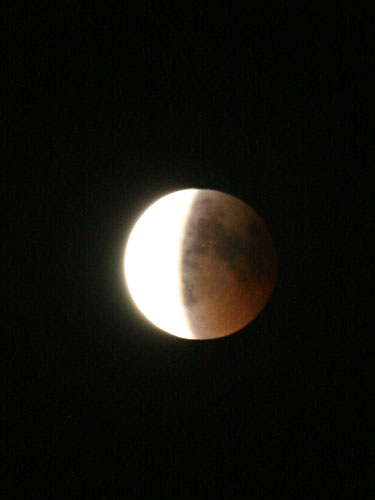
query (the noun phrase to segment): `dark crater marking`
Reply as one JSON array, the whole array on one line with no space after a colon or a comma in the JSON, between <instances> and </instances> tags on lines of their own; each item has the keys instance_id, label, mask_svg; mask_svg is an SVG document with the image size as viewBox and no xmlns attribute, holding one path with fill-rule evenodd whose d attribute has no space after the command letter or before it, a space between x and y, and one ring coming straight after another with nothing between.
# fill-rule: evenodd
<instances>
[{"instance_id":1,"label":"dark crater marking","mask_svg":"<svg viewBox=\"0 0 375 500\"><path fill-rule=\"evenodd\" d=\"M211 210L212 213L205 216L200 216L202 206L211 207L211 203L202 203L209 200L201 200L194 209L187 225L183 246L182 261L182 274L183 296L186 305L193 306L198 300L194 293L195 278L200 271L200 267L204 264L204 259L214 252L213 258L218 258L225 263L240 283L250 283L257 280L263 273L265 268L264 255L264 249L261 244L264 239L264 231L258 222L249 223L247 229L250 238L243 237L234 229L225 227L223 222L219 221L219 216ZM223 212L221 211L220 218L223 218Z\"/></svg>"}]
</instances>

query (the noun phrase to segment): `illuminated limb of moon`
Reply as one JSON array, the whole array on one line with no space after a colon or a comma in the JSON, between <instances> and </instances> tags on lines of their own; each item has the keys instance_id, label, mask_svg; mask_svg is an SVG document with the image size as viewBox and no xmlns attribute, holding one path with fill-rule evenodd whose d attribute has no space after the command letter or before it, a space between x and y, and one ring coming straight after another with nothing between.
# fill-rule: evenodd
<instances>
[{"instance_id":1,"label":"illuminated limb of moon","mask_svg":"<svg viewBox=\"0 0 375 500\"><path fill-rule=\"evenodd\" d=\"M180 251L186 217L188 216L196 190L190 189L172 193L163 197L150 206L140 217L133 228L126 247L124 262L124 270L129 292L138 308L154 325L167 332L180 337L190 339L192 335L186 317L181 297L180 276Z\"/></svg>"}]
</instances>

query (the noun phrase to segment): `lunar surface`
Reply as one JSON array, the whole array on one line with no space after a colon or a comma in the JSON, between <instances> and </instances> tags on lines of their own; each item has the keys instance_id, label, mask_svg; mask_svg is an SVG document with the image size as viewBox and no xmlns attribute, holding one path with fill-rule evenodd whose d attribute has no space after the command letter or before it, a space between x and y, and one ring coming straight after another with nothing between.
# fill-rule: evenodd
<instances>
[{"instance_id":1,"label":"lunar surface","mask_svg":"<svg viewBox=\"0 0 375 500\"><path fill-rule=\"evenodd\" d=\"M156 201L140 216L131 233L126 246L124 260L124 273L129 292L138 308L154 325L173 335L189 339L212 339L228 335L240 330L257 317L266 304L272 292L276 277L276 256L270 235L261 217L245 203L230 195L212 190L187 189L169 194Z\"/></svg>"}]
</instances>

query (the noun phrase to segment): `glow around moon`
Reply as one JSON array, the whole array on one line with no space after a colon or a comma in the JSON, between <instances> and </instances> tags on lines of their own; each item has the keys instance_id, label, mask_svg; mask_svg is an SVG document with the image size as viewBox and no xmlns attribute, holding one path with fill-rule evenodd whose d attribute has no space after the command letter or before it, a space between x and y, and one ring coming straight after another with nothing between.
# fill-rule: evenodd
<instances>
[{"instance_id":1,"label":"glow around moon","mask_svg":"<svg viewBox=\"0 0 375 500\"><path fill-rule=\"evenodd\" d=\"M173 335L188 339L207 339L225 336L241 329L258 315L265 305L272 291L276 275L276 258L271 239L262 219L246 204L230 195L212 190L187 189L169 194L156 201L137 220L126 245L124 260L124 273L129 292L139 310L157 327Z\"/></svg>"}]
</instances>

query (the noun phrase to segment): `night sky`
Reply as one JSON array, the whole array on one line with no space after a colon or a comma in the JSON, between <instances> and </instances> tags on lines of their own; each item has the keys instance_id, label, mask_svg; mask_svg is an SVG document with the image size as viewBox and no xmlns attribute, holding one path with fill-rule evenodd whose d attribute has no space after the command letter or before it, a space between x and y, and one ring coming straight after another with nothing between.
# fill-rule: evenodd
<instances>
[{"instance_id":1,"label":"night sky","mask_svg":"<svg viewBox=\"0 0 375 500\"><path fill-rule=\"evenodd\" d=\"M225 7L203 2L198 7L139 1L133 7L125 2L105 1L99 7L88 1L34 1L5 17L6 54L3 63L7 92L4 99L7 134L3 154L7 166L3 190L8 216L3 227L6 256L6 339L10 338L6 432L6 497L85 499L155 499L240 498L342 498L349 490L352 498L366 498L361 475L361 402L354 392L361 376L353 367L354 338L363 328L364 315L357 312L362 301L353 283L362 263L357 256L370 207L359 194L363 183L358 153L371 145L365 123L369 97L362 70L368 62L367 12L343 7L322 10L313 3L292 6ZM274 294L259 317L239 333L212 342L187 341L166 335L143 319L130 301L124 285L122 262L126 240L138 215L148 204L170 191L192 187L216 189L239 197L263 217L273 239L278 258L278 276Z\"/></svg>"}]
</instances>

